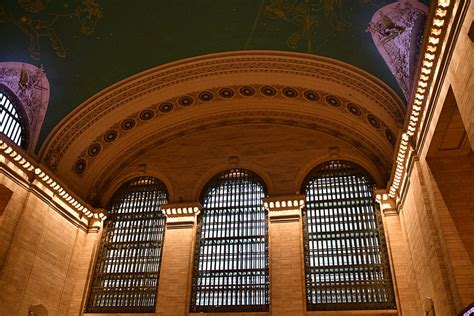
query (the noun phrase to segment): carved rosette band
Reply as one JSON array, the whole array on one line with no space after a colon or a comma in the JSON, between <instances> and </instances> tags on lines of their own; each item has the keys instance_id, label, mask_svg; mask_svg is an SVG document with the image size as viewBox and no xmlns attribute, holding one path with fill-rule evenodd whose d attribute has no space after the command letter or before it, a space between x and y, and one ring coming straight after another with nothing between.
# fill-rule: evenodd
<instances>
[{"instance_id":1,"label":"carved rosette band","mask_svg":"<svg viewBox=\"0 0 474 316\"><path fill-rule=\"evenodd\" d=\"M196 221L197 216L199 215L202 210L202 205L198 202L185 202L181 203L172 203L161 205L161 210L167 218L167 229L180 228L192 228Z\"/></svg>"},{"instance_id":2,"label":"carved rosette band","mask_svg":"<svg viewBox=\"0 0 474 316\"><path fill-rule=\"evenodd\" d=\"M277 222L298 221L301 216L301 210L305 204L305 195L299 194L297 195L286 195L282 196L268 197L263 199L265 209L269 211L269 218L271 222Z\"/></svg>"}]
</instances>

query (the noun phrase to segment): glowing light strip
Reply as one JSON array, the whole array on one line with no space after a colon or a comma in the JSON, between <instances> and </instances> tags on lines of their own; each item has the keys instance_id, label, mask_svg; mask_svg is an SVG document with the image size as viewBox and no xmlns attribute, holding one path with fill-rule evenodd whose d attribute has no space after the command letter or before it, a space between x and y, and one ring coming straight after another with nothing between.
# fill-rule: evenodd
<instances>
[{"instance_id":1,"label":"glowing light strip","mask_svg":"<svg viewBox=\"0 0 474 316\"><path fill-rule=\"evenodd\" d=\"M420 75L417 83L417 87L414 99L412 105L412 110L410 114L409 123L406 131L402 134L402 138L398 149L395 172L389 191L389 197L394 198L406 176L405 165L408 149L408 143L411 137L413 137L418 127L418 121L422 110L424 110L428 93L428 81L432 78L435 67L437 63L435 59L435 53L438 49L440 45L440 37L450 3L450 0L438 0L437 6L428 39L428 44L424 53Z\"/></svg>"},{"instance_id":2,"label":"glowing light strip","mask_svg":"<svg viewBox=\"0 0 474 316\"><path fill-rule=\"evenodd\" d=\"M90 219L93 218L105 220L106 216L104 213L93 212L82 203L75 198L63 187L44 171L30 162L7 143L0 139L0 155L10 159L17 165L25 171L34 173L39 180L51 190L70 207Z\"/></svg>"}]
</instances>

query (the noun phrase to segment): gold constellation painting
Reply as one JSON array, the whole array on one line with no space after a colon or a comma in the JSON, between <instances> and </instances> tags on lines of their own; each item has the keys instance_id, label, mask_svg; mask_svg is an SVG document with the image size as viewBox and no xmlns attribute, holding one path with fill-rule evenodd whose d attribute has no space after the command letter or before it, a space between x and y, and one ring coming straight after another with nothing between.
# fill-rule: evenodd
<instances>
[{"instance_id":1,"label":"gold constellation painting","mask_svg":"<svg viewBox=\"0 0 474 316\"><path fill-rule=\"evenodd\" d=\"M11 23L18 27L28 37L29 43L28 49L32 58L36 59L40 59L40 38L44 37L48 38L57 56L64 58L66 55L66 50L61 39L57 34L58 24L57 22L61 19L68 18L79 23L79 29L82 34L90 35L94 32L97 21L102 18L102 10L99 4L99 0L78 0L73 7L58 1L59 9L54 6L50 5L51 0L16 0L23 11L19 13L9 11L0 5L0 23Z\"/></svg>"},{"instance_id":2,"label":"gold constellation painting","mask_svg":"<svg viewBox=\"0 0 474 316\"><path fill-rule=\"evenodd\" d=\"M254 23L254 26L247 41L246 49L252 39L259 20L263 15L270 19L286 21L294 26L295 30L287 39L287 44L289 48L296 49L302 45L306 46L306 52L314 52L313 46L315 31L319 23L318 18L324 17L325 21L324 23L328 23L335 31L341 31L350 26L350 23L344 19L341 12L343 8L343 4L348 4L343 0L262 0L262 4ZM363 4L369 4L371 0L358 0Z\"/></svg>"}]
</instances>

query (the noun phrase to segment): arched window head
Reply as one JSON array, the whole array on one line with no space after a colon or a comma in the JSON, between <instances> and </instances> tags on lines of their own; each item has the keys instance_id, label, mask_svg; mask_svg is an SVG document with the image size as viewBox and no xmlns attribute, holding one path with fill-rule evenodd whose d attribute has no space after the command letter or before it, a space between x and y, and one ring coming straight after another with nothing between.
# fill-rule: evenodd
<instances>
[{"instance_id":1,"label":"arched window head","mask_svg":"<svg viewBox=\"0 0 474 316\"><path fill-rule=\"evenodd\" d=\"M305 266L307 306L309 310L321 310L392 309L396 308L387 251L380 213L375 203L373 193L373 180L363 168L351 162L335 160L323 164L315 168L307 177L303 185L303 190L306 196L306 205L303 211L304 242L305 246Z\"/></svg>"},{"instance_id":2,"label":"arched window head","mask_svg":"<svg viewBox=\"0 0 474 316\"><path fill-rule=\"evenodd\" d=\"M21 111L19 102L7 89L0 85L0 132L2 133L18 146L25 148L26 144L26 128L25 119Z\"/></svg>"},{"instance_id":3,"label":"arched window head","mask_svg":"<svg viewBox=\"0 0 474 316\"><path fill-rule=\"evenodd\" d=\"M262 180L252 172L242 169L233 169L224 172L215 177L206 187L202 195L203 210L199 217L198 224L192 288L191 312L269 311L268 238L267 215L262 200L266 194L266 190Z\"/></svg>"},{"instance_id":4,"label":"arched window head","mask_svg":"<svg viewBox=\"0 0 474 316\"><path fill-rule=\"evenodd\" d=\"M88 301L87 312L105 312L109 313L130 312L154 313L155 311L161 257L166 218L160 210L160 205L167 203L167 192L163 183L156 178L148 177L140 177L125 183L113 196L108 217L105 223Z\"/></svg>"}]
</instances>

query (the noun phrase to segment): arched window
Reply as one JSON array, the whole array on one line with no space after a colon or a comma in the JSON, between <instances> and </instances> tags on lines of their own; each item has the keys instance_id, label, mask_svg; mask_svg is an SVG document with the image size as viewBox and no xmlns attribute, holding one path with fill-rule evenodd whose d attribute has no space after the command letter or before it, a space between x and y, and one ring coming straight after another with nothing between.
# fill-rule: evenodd
<instances>
[{"instance_id":1,"label":"arched window","mask_svg":"<svg viewBox=\"0 0 474 316\"><path fill-rule=\"evenodd\" d=\"M375 204L373 193L373 182L367 172L357 165L347 161L330 161L315 168L307 177L303 185L303 190L306 195L306 206L303 211L304 222L305 265L307 306L309 310L391 309L396 308L386 246L380 213Z\"/></svg>"},{"instance_id":2,"label":"arched window","mask_svg":"<svg viewBox=\"0 0 474 316\"><path fill-rule=\"evenodd\" d=\"M160 205L167 203L167 192L163 182L151 177L140 177L125 183L116 193L112 199L109 217L105 222L87 306L87 312L146 312L151 313L155 312L156 300L159 277L160 263L166 219L160 210Z\"/></svg>"},{"instance_id":3,"label":"arched window","mask_svg":"<svg viewBox=\"0 0 474 316\"><path fill-rule=\"evenodd\" d=\"M247 170L239 169L233 169L221 173L210 182L204 191L202 198L203 210L198 219L198 225L192 291L191 312L269 311L269 292L267 216L262 200L266 194L265 186L258 176Z\"/></svg>"},{"instance_id":4,"label":"arched window","mask_svg":"<svg viewBox=\"0 0 474 316\"><path fill-rule=\"evenodd\" d=\"M19 105L9 93L0 85L0 132L7 136L11 140L17 145L21 147L25 147L26 137L24 119L20 112Z\"/></svg>"}]
</instances>

